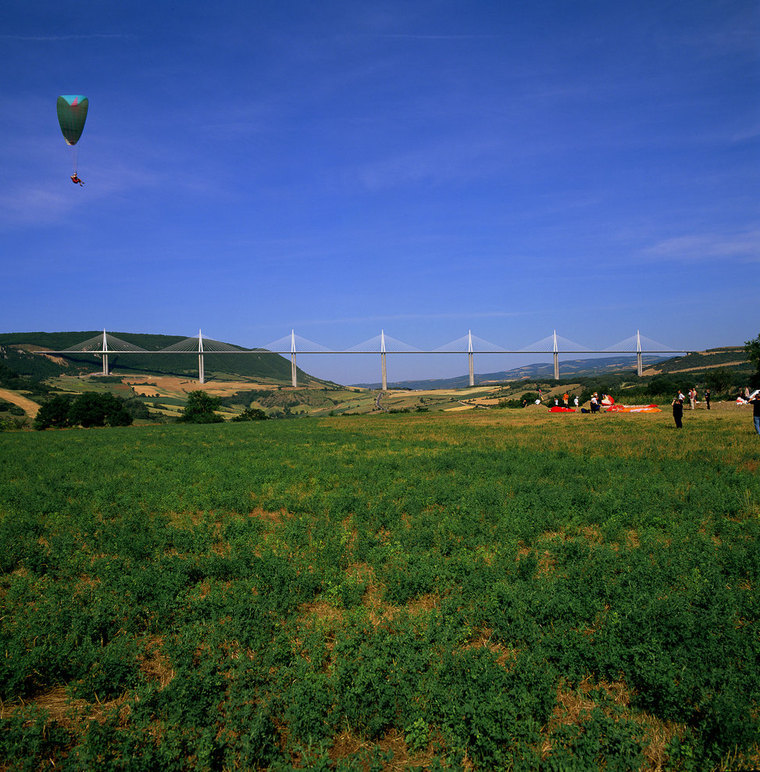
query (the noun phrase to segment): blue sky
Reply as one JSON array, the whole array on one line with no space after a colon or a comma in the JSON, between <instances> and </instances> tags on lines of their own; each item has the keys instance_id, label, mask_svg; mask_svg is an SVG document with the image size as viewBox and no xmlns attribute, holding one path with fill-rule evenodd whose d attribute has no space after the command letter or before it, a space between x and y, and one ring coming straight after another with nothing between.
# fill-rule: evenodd
<instances>
[{"instance_id":1,"label":"blue sky","mask_svg":"<svg viewBox=\"0 0 760 772\"><path fill-rule=\"evenodd\" d=\"M670 346L698 349L742 342L760 332L760 8L755 1L670 2L410 2L114 2L9 0L3 7L5 141L0 148L1 331L101 329L207 336L247 346L264 345L296 330L297 335L338 350L385 333L421 349L434 349L468 333L515 350L556 332L589 348L606 348L637 331ZM88 95L91 111L78 149L82 189L70 182L72 159L56 124L55 97L73 92ZM375 358L301 358L305 369L346 383L379 378ZM389 379L466 373L466 358L389 358ZM475 364L480 373L515 365L526 357L480 357Z\"/></svg>"}]
</instances>

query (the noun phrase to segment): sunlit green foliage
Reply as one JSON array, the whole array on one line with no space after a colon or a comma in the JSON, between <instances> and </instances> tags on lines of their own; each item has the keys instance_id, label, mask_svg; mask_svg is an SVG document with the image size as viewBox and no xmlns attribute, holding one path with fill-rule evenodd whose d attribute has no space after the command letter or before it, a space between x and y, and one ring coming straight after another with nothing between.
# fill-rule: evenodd
<instances>
[{"instance_id":1,"label":"sunlit green foliage","mask_svg":"<svg viewBox=\"0 0 760 772\"><path fill-rule=\"evenodd\" d=\"M629 770L659 763L666 770L758 766L760 689L757 583L760 576L760 449L745 414L691 413L677 436L667 413L638 416L558 416L528 411L495 411L462 415L419 414L38 433L0 436L0 697L3 701L0 755L14 769L39 768L51 760L72 769L134 769L379 768L390 763L428 768ZM66 691L69 712L46 708L55 689Z\"/></svg>"},{"instance_id":2,"label":"sunlit green foliage","mask_svg":"<svg viewBox=\"0 0 760 772\"><path fill-rule=\"evenodd\" d=\"M240 413L234 416L231 420L234 422L241 422L250 421L267 420L267 415L263 410L255 408L246 408Z\"/></svg>"},{"instance_id":3,"label":"sunlit green foliage","mask_svg":"<svg viewBox=\"0 0 760 772\"><path fill-rule=\"evenodd\" d=\"M753 386L760 389L760 333L756 337L750 340L745 343L745 352L747 360L754 366L755 370L753 377Z\"/></svg>"},{"instance_id":4,"label":"sunlit green foliage","mask_svg":"<svg viewBox=\"0 0 760 772\"><path fill-rule=\"evenodd\" d=\"M214 411L221 407L221 401L219 397L211 395L204 391L200 390L196 390L188 393L187 400L184 408L179 417L179 421L191 423L217 423L223 421L223 418Z\"/></svg>"}]
</instances>

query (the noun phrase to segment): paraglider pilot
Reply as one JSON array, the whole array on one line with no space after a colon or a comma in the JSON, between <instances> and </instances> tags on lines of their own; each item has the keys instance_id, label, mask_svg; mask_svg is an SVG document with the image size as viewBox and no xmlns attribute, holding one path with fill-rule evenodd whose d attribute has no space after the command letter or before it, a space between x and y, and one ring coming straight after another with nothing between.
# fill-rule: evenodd
<instances>
[{"instance_id":1,"label":"paraglider pilot","mask_svg":"<svg viewBox=\"0 0 760 772\"><path fill-rule=\"evenodd\" d=\"M84 185L83 181L78 177L76 172L70 176L71 179L74 184L78 184L82 187Z\"/></svg>"}]
</instances>

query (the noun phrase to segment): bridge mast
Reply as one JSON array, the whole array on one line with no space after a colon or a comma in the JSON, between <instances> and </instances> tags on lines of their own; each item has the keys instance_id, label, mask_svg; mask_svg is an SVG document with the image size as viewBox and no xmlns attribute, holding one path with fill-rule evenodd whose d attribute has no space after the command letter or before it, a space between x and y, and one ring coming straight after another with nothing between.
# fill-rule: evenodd
<instances>
[{"instance_id":1,"label":"bridge mast","mask_svg":"<svg viewBox=\"0 0 760 772\"><path fill-rule=\"evenodd\" d=\"M382 384L382 391L387 391L387 379L386 356L386 347L384 335L384 331L381 329L381 362Z\"/></svg>"},{"instance_id":2,"label":"bridge mast","mask_svg":"<svg viewBox=\"0 0 760 772\"><path fill-rule=\"evenodd\" d=\"M553 334L553 350L554 372L554 379L559 381L559 371L558 348L556 329Z\"/></svg>"},{"instance_id":3,"label":"bridge mast","mask_svg":"<svg viewBox=\"0 0 760 772\"><path fill-rule=\"evenodd\" d=\"M202 334L201 330L199 328L198 345L199 371L199 384L205 384L204 358L203 354L204 354Z\"/></svg>"},{"instance_id":4,"label":"bridge mast","mask_svg":"<svg viewBox=\"0 0 760 772\"><path fill-rule=\"evenodd\" d=\"M475 384L474 377L474 358L473 349L471 329L468 332L468 353L469 375L469 386L473 388Z\"/></svg>"},{"instance_id":5,"label":"bridge mast","mask_svg":"<svg viewBox=\"0 0 760 772\"><path fill-rule=\"evenodd\" d=\"M637 374L640 378L643 374L642 353L641 348L640 333L637 329L636 339L637 343L636 349L637 353Z\"/></svg>"},{"instance_id":6,"label":"bridge mast","mask_svg":"<svg viewBox=\"0 0 760 772\"><path fill-rule=\"evenodd\" d=\"M106 377L109 373L108 358L107 337L105 327L103 331L102 352L102 375Z\"/></svg>"},{"instance_id":7,"label":"bridge mast","mask_svg":"<svg viewBox=\"0 0 760 772\"><path fill-rule=\"evenodd\" d=\"M291 379L292 387L297 388L297 377L296 354L296 347L294 331L293 329L291 332Z\"/></svg>"}]
</instances>

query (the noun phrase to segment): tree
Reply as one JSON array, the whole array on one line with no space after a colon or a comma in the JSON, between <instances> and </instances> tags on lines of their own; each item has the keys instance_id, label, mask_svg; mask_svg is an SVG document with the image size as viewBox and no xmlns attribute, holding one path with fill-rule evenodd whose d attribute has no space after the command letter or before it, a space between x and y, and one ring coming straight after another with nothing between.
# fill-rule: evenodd
<instances>
[{"instance_id":1,"label":"tree","mask_svg":"<svg viewBox=\"0 0 760 772\"><path fill-rule=\"evenodd\" d=\"M122 400L109 393L84 392L73 400L69 412L69 423L73 426L80 425L84 427L102 426L106 425L113 426L124 426L132 424L132 418L126 410Z\"/></svg>"},{"instance_id":2,"label":"tree","mask_svg":"<svg viewBox=\"0 0 760 772\"><path fill-rule=\"evenodd\" d=\"M132 418L126 410L122 400L109 393L84 392L72 400L64 395L57 396L42 405L34 422L34 428L40 430L52 427L61 428L71 426L93 427L98 426L124 426L132 424Z\"/></svg>"},{"instance_id":3,"label":"tree","mask_svg":"<svg viewBox=\"0 0 760 772\"><path fill-rule=\"evenodd\" d=\"M188 393L186 405L179 418L180 421L194 423L210 423L221 422L225 419L213 412L221 406L221 398L212 396L201 390L197 390Z\"/></svg>"},{"instance_id":4,"label":"tree","mask_svg":"<svg viewBox=\"0 0 760 772\"><path fill-rule=\"evenodd\" d=\"M62 395L54 397L43 404L34 420L34 428L38 430L43 430L50 427L62 428L70 425L69 422L69 413L71 402L69 398Z\"/></svg>"},{"instance_id":5,"label":"tree","mask_svg":"<svg viewBox=\"0 0 760 772\"><path fill-rule=\"evenodd\" d=\"M711 391L714 396L729 391L734 381L734 374L730 369L720 367L707 372L704 377L705 384Z\"/></svg>"},{"instance_id":6,"label":"tree","mask_svg":"<svg viewBox=\"0 0 760 772\"><path fill-rule=\"evenodd\" d=\"M672 377L667 375L659 375L653 377L646 387L646 394L651 396L672 395L680 389L679 382Z\"/></svg>"},{"instance_id":7,"label":"tree","mask_svg":"<svg viewBox=\"0 0 760 772\"><path fill-rule=\"evenodd\" d=\"M150 412L146 404L138 398L130 398L124 401L124 407L128 414L134 419L150 419Z\"/></svg>"},{"instance_id":8,"label":"tree","mask_svg":"<svg viewBox=\"0 0 760 772\"><path fill-rule=\"evenodd\" d=\"M760 388L760 333L754 338L745 342L745 351L747 360L751 362L755 367L756 371L751 378L751 385L755 388Z\"/></svg>"},{"instance_id":9,"label":"tree","mask_svg":"<svg viewBox=\"0 0 760 772\"><path fill-rule=\"evenodd\" d=\"M239 414L232 418L231 420L235 422L266 420L267 418L265 411L257 408L252 408L248 407Z\"/></svg>"},{"instance_id":10,"label":"tree","mask_svg":"<svg viewBox=\"0 0 760 772\"><path fill-rule=\"evenodd\" d=\"M105 408L100 399L100 395L94 392L84 392L76 397L71 406L69 412L69 423L74 426L80 425L86 428L105 425Z\"/></svg>"}]
</instances>

